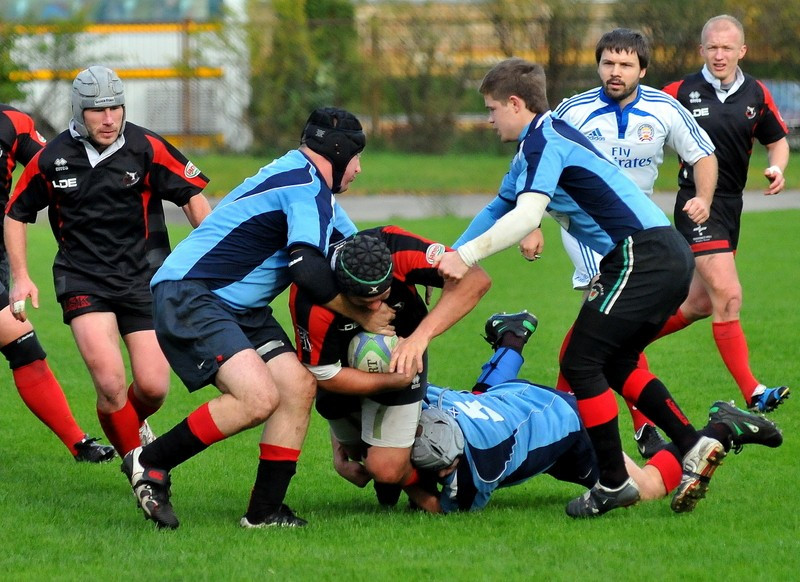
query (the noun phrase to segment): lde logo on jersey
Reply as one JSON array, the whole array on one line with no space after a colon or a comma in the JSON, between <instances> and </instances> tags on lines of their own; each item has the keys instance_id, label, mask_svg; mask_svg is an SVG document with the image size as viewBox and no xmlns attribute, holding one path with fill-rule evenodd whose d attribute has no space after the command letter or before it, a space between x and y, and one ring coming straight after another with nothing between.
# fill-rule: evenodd
<instances>
[{"instance_id":1,"label":"lde logo on jersey","mask_svg":"<svg viewBox=\"0 0 800 582\"><path fill-rule=\"evenodd\" d=\"M637 129L637 133L639 141L644 142L651 142L654 138L654 129L652 125L646 124L641 124Z\"/></svg>"},{"instance_id":2,"label":"lde logo on jersey","mask_svg":"<svg viewBox=\"0 0 800 582\"><path fill-rule=\"evenodd\" d=\"M200 173L200 169L195 166L191 161L188 161L185 167L184 172L186 178L191 179L198 176Z\"/></svg>"},{"instance_id":3,"label":"lde logo on jersey","mask_svg":"<svg viewBox=\"0 0 800 582\"><path fill-rule=\"evenodd\" d=\"M439 257L445 253L445 246L439 243L435 243L430 245L427 249L425 254L427 262L432 265L434 264Z\"/></svg>"},{"instance_id":4,"label":"lde logo on jersey","mask_svg":"<svg viewBox=\"0 0 800 582\"><path fill-rule=\"evenodd\" d=\"M57 180L53 180L52 184L54 188L62 189L71 188L77 187L77 178L68 178Z\"/></svg>"},{"instance_id":5,"label":"lde logo on jersey","mask_svg":"<svg viewBox=\"0 0 800 582\"><path fill-rule=\"evenodd\" d=\"M755 106L747 106L745 113L746 118L749 120L755 119L756 115L756 110Z\"/></svg>"}]
</instances>

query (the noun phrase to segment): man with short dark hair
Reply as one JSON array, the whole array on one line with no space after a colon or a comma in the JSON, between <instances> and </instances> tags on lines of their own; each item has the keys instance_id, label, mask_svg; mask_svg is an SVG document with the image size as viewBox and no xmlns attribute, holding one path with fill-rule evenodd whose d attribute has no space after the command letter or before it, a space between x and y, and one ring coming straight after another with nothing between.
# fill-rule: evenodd
<instances>
[{"instance_id":1,"label":"man with short dark hair","mask_svg":"<svg viewBox=\"0 0 800 582\"><path fill-rule=\"evenodd\" d=\"M347 314L372 331L392 332L392 312L387 306L372 311L353 304L340 294L326 258L330 243L357 231L334 195L345 191L360 172L360 154L367 142L360 123L351 113L334 107L314 110L303 130L301 146L266 165L223 198L210 215L175 248L151 281L156 334L171 366L191 392L212 383L221 393L146 447L134 449L122 463L144 515L161 528L177 528L179 524L170 501L170 471L214 443L266 422L261 438L258 470L247 510L240 522L241 527L256 528L275 526L298 527L306 524L283 501L295 470L308 425L315 388L314 377L297 361L291 341L273 315L270 303L293 281L323 305Z\"/></svg>"},{"instance_id":2,"label":"man with short dark hair","mask_svg":"<svg viewBox=\"0 0 800 582\"><path fill-rule=\"evenodd\" d=\"M601 86L566 99L554 110L553 115L565 120L581 131L597 149L613 160L649 197L652 193L659 167L663 161L665 145L671 147L693 170L698 185L696 195L687 199L681 211L692 223L701 224L707 220L717 178L717 165L712 142L705 132L678 101L661 91L641 84L650 61L650 44L640 32L619 28L603 34L596 46L595 53ZM573 287L588 291L594 277L599 273L600 255L561 229L563 244L575 267ZM651 422L633 406L629 405L638 448L643 457L648 458L666 444ZM531 243L528 236L521 245L524 254L537 253L536 249L525 249ZM567 384L560 375L557 388L568 390Z\"/></svg>"}]
</instances>

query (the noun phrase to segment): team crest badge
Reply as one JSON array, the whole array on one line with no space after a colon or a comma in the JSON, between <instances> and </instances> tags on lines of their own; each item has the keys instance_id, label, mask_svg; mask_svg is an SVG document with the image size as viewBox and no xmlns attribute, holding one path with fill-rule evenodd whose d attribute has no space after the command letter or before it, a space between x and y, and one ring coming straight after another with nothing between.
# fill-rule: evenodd
<instances>
[{"instance_id":1,"label":"team crest badge","mask_svg":"<svg viewBox=\"0 0 800 582\"><path fill-rule=\"evenodd\" d=\"M296 330L300 345L303 352L310 354L312 351L312 346L309 334L307 330L299 326L296 326Z\"/></svg>"},{"instance_id":2,"label":"team crest badge","mask_svg":"<svg viewBox=\"0 0 800 582\"><path fill-rule=\"evenodd\" d=\"M130 187L134 185L139 182L140 178L137 171L130 172L126 171L123 180L123 185L126 187Z\"/></svg>"},{"instance_id":3,"label":"team crest badge","mask_svg":"<svg viewBox=\"0 0 800 582\"><path fill-rule=\"evenodd\" d=\"M438 258L445 253L445 246L439 243L434 243L429 246L426 251L426 259L429 264L433 265Z\"/></svg>"},{"instance_id":4,"label":"team crest badge","mask_svg":"<svg viewBox=\"0 0 800 582\"><path fill-rule=\"evenodd\" d=\"M750 120L754 119L756 115L756 110L755 106L747 106L745 114L746 118Z\"/></svg>"},{"instance_id":5,"label":"team crest badge","mask_svg":"<svg viewBox=\"0 0 800 582\"><path fill-rule=\"evenodd\" d=\"M200 169L195 166L191 161L187 161L187 163L184 170L184 174L186 178L191 179L197 177L201 173Z\"/></svg>"},{"instance_id":6,"label":"team crest badge","mask_svg":"<svg viewBox=\"0 0 800 582\"><path fill-rule=\"evenodd\" d=\"M604 290L603 285L599 283L595 283L592 287L587 297L587 301L592 301L604 294Z\"/></svg>"},{"instance_id":7,"label":"team crest badge","mask_svg":"<svg viewBox=\"0 0 800 582\"><path fill-rule=\"evenodd\" d=\"M638 127L637 132L638 137L639 141L644 142L651 142L654 138L654 129L652 125L648 124L643 124Z\"/></svg>"}]
</instances>

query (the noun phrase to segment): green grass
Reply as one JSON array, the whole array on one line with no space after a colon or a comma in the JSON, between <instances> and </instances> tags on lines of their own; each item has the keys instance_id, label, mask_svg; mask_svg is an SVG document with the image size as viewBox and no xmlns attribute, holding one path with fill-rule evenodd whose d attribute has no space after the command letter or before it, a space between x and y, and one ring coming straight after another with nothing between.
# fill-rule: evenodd
<instances>
[{"instance_id":1,"label":"green grass","mask_svg":"<svg viewBox=\"0 0 800 582\"><path fill-rule=\"evenodd\" d=\"M439 156L416 154L402 154L374 151L367 148L362 157L362 172L350 188L349 194L363 194L408 193L433 194L493 193L497 191L501 178L507 171L514 148L508 144L507 153L502 155L478 154L454 154ZM223 196L241 182L243 178L252 175L272 160L271 156L262 157L214 154L192 156L192 160L212 180L206 192L213 197ZM660 170L655 191L676 192L678 165L676 156L669 151ZM751 160L748 188L758 190L767 184L762 171L768 166L763 147L756 146ZM800 189L800 160L794 155L786 172L787 189ZM487 139L497 139L493 134L487 134Z\"/></svg>"},{"instance_id":2,"label":"green grass","mask_svg":"<svg viewBox=\"0 0 800 582\"><path fill-rule=\"evenodd\" d=\"M484 512L434 517L406 511L403 502L393 511L378 510L371 487L361 491L336 476L331 465L326 427L315 414L287 502L311 523L305 530L243 531L236 524L245 508L256 468L258 433L254 429L217 444L173 471L173 501L183 525L175 532L157 532L138 512L117 462L102 467L74 464L60 443L32 417L13 390L8 372L0 372L2 425L0 436L0 572L5 580L110 580L114 579L207 580L638 580L654 576L662 580L797 579L800 522L798 511L800 403L791 401L774 415L787 439L780 450L752 448L729 458L715 476L708 498L692 514L674 515L665 499L588 521L574 522L564 515L564 504L581 489L543 476L517 487L499 491ZM469 387L489 349L480 337L486 317L495 311L528 308L539 316L541 326L528 346L523 375L544 383L554 381L558 348L579 307L579 296L569 289L570 266L557 240L556 224L548 219L543 226L551 243L543 260L531 265L509 250L484 262L494 286L476 309L431 346L432 380L456 387ZM749 338L753 370L768 383L784 382L799 387L796 226L800 221L800 211L745 214L738 262L745 290L743 324ZM708 322L701 322L650 347L648 354L652 367L671 388L686 413L700 425L713 399L741 399L713 346ZM99 436L91 382L54 301L50 271L54 243L44 225L30 227L30 263L41 292L41 310L31 314L50 361L67 392L76 417L85 429ZM150 420L157 434L165 431L217 392L210 387L190 395L176 379L164 408ZM466 220L443 218L402 223L407 228L450 243L466 225ZM628 417L621 415L625 446L633 453ZM283 297L276 302L280 321L288 321ZM188 230L174 228L175 240Z\"/></svg>"}]
</instances>

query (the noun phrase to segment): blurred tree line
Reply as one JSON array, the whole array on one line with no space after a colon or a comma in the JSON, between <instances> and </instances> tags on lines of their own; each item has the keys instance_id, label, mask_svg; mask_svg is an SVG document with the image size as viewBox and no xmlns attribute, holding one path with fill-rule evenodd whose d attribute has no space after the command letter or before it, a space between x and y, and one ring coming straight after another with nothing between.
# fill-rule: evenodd
<instances>
[{"instance_id":1,"label":"blurred tree line","mask_svg":"<svg viewBox=\"0 0 800 582\"><path fill-rule=\"evenodd\" d=\"M620 25L641 30L651 39L655 51L646 82L658 88L701 67L698 51L700 31L707 18L727 12L742 20L749 49L744 66L748 72L761 78L800 79L800 0L627 0L603 4L584 0L486 0L443 9L442 3L378 2L371 14L363 10L364 4L347 0L253 0L250 19L267 18L268 22L252 28L253 112L260 144L266 148L297 132L311 107L332 102L359 112L380 146L412 151L437 152L487 147L486 132L477 123L464 126L464 114L474 114L476 122L483 119L483 100L476 90L485 71L502 57L521 56L539 61L547 69L550 104L598 84L593 46L602 33ZM489 23L493 38L489 55L484 31L478 31L477 20Z\"/></svg>"},{"instance_id":2,"label":"blurred tree line","mask_svg":"<svg viewBox=\"0 0 800 582\"><path fill-rule=\"evenodd\" d=\"M476 90L483 75L494 62L509 56L521 56L543 63L548 73L548 95L553 106L565 97L598 84L593 46L602 33L620 25L641 30L651 39L655 53L645 81L656 88L701 67L697 48L702 24L714 14L729 13L743 21L749 50L743 68L761 78L794 80L800 78L800 0L622 0L612 3L583 0L486 0L461 3L339 0L247 0L245 22L223 19L219 35L241 51L233 57L247 64L250 97L246 122L253 132L255 149L273 152L296 146L302 126L311 108L333 104L357 112L370 133L371 145L410 151L435 152L499 148L493 135L487 139L483 100ZM18 100L21 88L8 79L11 70L23 68L25 56L13 53L16 28L0 24L0 101ZM53 57L53 69L78 67L75 47L64 42ZM75 35L74 28L64 37L70 41Z\"/></svg>"}]
</instances>

